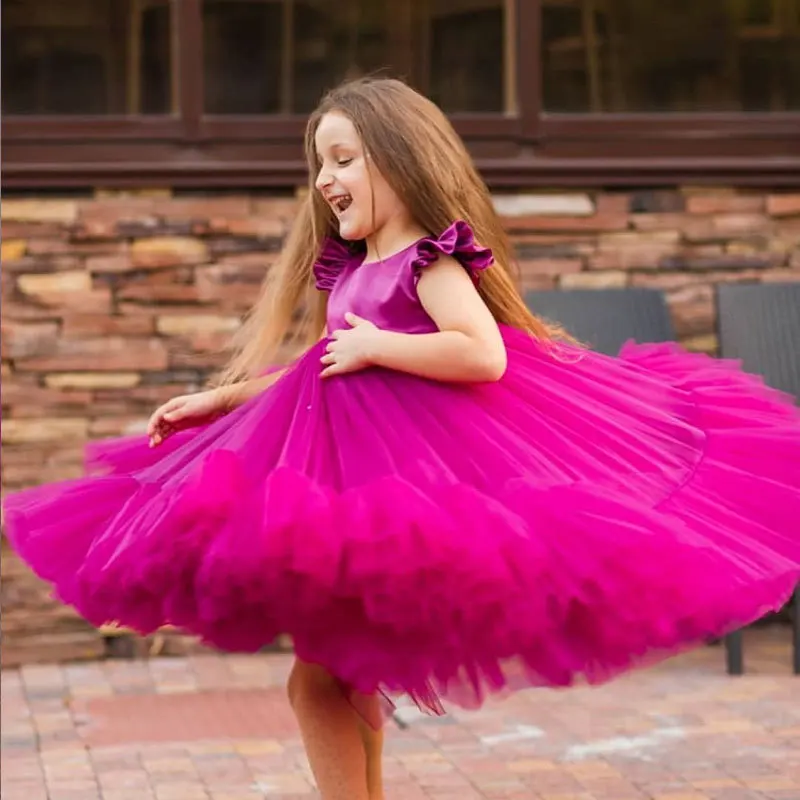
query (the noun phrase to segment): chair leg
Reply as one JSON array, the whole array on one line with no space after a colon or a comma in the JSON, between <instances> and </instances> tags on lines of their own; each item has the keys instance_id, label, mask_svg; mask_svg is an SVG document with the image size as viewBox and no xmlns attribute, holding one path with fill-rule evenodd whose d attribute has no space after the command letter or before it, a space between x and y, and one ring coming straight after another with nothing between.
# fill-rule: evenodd
<instances>
[{"instance_id":1,"label":"chair leg","mask_svg":"<svg viewBox=\"0 0 800 800\"><path fill-rule=\"evenodd\" d=\"M794 594L793 623L793 666L794 674L800 675L800 587L799 585Z\"/></svg>"},{"instance_id":2,"label":"chair leg","mask_svg":"<svg viewBox=\"0 0 800 800\"><path fill-rule=\"evenodd\" d=\"M730 675L744 675L743 642L743 632L739 630L729 634L725 638L726 661L727 673Z\"/></svg>"}]
</instances>

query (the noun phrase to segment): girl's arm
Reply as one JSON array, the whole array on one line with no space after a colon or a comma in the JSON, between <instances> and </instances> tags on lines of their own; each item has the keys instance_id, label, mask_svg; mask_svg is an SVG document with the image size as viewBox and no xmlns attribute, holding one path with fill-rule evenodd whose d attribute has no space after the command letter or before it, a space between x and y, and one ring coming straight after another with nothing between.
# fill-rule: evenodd
<instances>
[{"instance_id":1,"label":"girl's arm","mask_svg":"<svg viewBox=\"0 0 800 800\"><path fill-rule=\"evenodd\" d=\"M284 375L287 369L284 367L252 379L218 387L215 390L222 406L226 411L230 411L258 395L275 383ZM327 328L325 328L320 339L327 338Z\"/></svg>"},{"instance_id":2,"label":"girl's arm","mask_svg":"<svg viewBox=\"0 0 800 800\"><path fill-rule=\"evenodd\" d=\"M230 411L256 396L278 381L287 369L283 368L268 374L249 380L218 387L212 391L217 393L221 407L226 411Z\"/></svg>"},{"instance_id":3,"label":"girl's arm","mask_svg":"<svg viewBox=\"0 0 800 800\"><path fill-rule=\"evenodd\" d=\"M507 366L507 353L498 325L477 291L469 273L452 258L444 257L423 270L418 281L418 295L424 308L439 328L438 332L427 334L406 334L377 330L368 360L374 365L405 372L440 381L487 382L500 380Z\"/></svg>"}]
</instances>

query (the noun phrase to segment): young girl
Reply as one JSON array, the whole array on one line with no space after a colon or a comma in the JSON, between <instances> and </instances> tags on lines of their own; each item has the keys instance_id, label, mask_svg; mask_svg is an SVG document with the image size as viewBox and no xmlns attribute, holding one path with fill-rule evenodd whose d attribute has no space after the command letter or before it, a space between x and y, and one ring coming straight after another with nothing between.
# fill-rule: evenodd
<instances>
[{"instance_id":1,"label":"young girl","mask_svg":"<svg viewBox=\"0 0 800 800\"><path fill-rule=\"evenodd\" d=\"M9 496L5 505L8 532L21 555L93 624L117 621L146 633L166 624L181 626L224 650L255 651L282 633L292 634L298 656L288 689L324 800L381 799L381 698L403 693L437 714L444 699L476 707L488 694L522 687L594 682L737 628L782 605L800 578L800 416L793 403L732 366L670 346L630 346L617 360L583 350L528 313L508 273L512 255L488 194L450 123L433 104L394 79L351 82L328 95L308 123L307 148L312 183L282 257L240 334L225 380L214 390L176 398L154 412L148 436L101 444L89 453L95 476ZM287 369L269 371L281 351L305 339L307 350Z\"/></svg>"}]
</instances>

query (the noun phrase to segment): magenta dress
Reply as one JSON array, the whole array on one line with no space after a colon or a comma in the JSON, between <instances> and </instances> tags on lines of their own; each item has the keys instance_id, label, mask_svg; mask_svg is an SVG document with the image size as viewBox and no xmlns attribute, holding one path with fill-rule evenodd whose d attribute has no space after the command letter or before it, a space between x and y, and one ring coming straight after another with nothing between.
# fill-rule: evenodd
<instances>
[{"instance_id":1,"label":"magenta dress","mask_svg":"<svg viewBox=\"0 0 800 800\"><path fill-rule=\"evenodd\" d=\"M537 341L521 331L502 328L508 351L508 372L498 383L446 384L379 368L321 380L322 341L296 361L272 387L211 425L180 433L152 451L142 436L96 444L88 452L93 476L10 495L5 502L7 532L20 555L91 623L114 621L146 633L166 624L179 626L228 651L254 651L287 632L301 657L324 666L357 692L407 693L422 706L438 710L441 699L473 707L491 692L526 686L563 686L582 681L598 682L742 626L784 603L800 579L800 414L793 402L733 365L666 345L627 346L619 358ZM475 245L469 225L458 221L437 238L426 238L379 263L364 264L341 243L328 242L315 267L319 289L330 292L329 330L341 327L348 310L384 328L414 334L436 330L415 293L418 274L442 254L453 255L477 280L493 264L490 252Z\"/></svg>"}]
</instances>

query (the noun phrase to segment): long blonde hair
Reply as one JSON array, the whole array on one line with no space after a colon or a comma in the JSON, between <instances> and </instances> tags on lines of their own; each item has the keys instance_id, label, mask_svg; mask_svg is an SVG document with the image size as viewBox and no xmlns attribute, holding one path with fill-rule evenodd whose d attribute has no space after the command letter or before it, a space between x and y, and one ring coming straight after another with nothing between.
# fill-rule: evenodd
<instances>
[{"instance_id":1,"label":"long blonde hair","mask_svg":"<svg viewBox=\"0 0 800 800\"><path fill-rule=\"evenodd\" d=\"M492 251L495 264L481 276L479 291L498 323L521 329L544 341L562 336L560 329L545 324L527 309L512 277L514 266L511 244L494 209L488 190L478 173L465 146L440 108L398 79L364 78L345 83L327 94L309 119L304 142L309 171L309 190L302 201L282 254L265 279L260 298L233 339L234 354L221 379L226 383L246 379L295 354L300 346L311 346L324 331L327 296L316 290L313 269L326 237L337 235L336 219L314 185L320 165L315 145L316 130L324 114L335 111L347 115L376 167L421 227L433 235L439 235L456 219L468 221L478 242Z\"/></svg>"}]
</instances>

